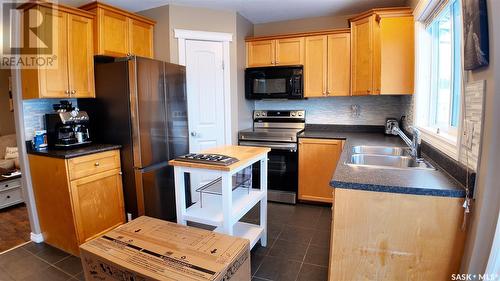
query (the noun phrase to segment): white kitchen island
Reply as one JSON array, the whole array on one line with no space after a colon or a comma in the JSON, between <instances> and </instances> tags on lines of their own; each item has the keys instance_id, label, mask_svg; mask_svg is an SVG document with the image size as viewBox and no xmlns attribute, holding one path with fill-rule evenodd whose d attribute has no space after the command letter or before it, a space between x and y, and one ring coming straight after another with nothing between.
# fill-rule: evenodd
<instances>
[{"instance_id":1,"label":"white kitchen island","mask_svg":"<svg viewBox=\"0 0 500 281\"><path fill-rule=\"evenodd\" d=\"M185 225L189 221L215 226L215 231L221 233L232 235L249 239L251 249L260 240L262 246L266 246L267 242L267 155L270 149L261 147L237 146L224 146L199 152L205 154L221 154L237 158L239 161L227 166L172 160L168 163L174 167L177 223ZM186 208L186 190L185 173L198 173L209 174L220 180L221 194L204 194L203 199ZM254 188L250 184L249 188L238 187L234 189L233 175L260 161L260 189ZM238 221L255 206L260 201L260 224L254 224Z\"/></svg>"}]
</instances>

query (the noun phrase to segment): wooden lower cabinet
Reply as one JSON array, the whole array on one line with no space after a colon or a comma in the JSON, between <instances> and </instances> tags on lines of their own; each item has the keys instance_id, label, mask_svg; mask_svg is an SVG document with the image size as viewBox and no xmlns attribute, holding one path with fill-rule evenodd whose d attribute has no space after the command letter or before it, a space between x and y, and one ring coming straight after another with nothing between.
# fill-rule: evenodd
<instances>
[{"instance_id":1,"label":"wooden lower cabinet","mask_svg":"<svg viewBox=\"0 0 500 281\"><path fill-rule=\"evenodd\" d=\"M465 233L461 229L463 214L463 198L456 198L402 194L336 188L333 207L329 275L329 280L450 280L451 273L458 273L465 242Z\"/></svg>"},{"instance_id":2,"label":"wooden lower cabinet","mask_svg":"<svg viewBox=\"0 0 500 281\"><path fill-rule=\"evenodd\" d=\"M332 189L330 185L330 181L337 165L338 160L341 154L343 142L342 140L326 139L319 139L299 138L299 177L298 200L332 203Z\"/></svg>"},{"instance_id":3,"label":"wooden lower cabinet","mask_svg":"<svg viewBox=\"0 0 500 281\"><path fill-rule=\"evenodd\" d=\"M125 216L119 151L115 150L69 159L63 159L37 155L29 155L31 174L37 210L44 241L49 244L74 255L79 255L79 245L125 222ZM75 161L79 163L86 163L91 161L96 168L95 173L89 173L88 169L83 173L74 173L79 166L71 162ZM101 162L109 162L109 158L116 159L115 164L100 165Z\"/></svg>"}]
</instances>

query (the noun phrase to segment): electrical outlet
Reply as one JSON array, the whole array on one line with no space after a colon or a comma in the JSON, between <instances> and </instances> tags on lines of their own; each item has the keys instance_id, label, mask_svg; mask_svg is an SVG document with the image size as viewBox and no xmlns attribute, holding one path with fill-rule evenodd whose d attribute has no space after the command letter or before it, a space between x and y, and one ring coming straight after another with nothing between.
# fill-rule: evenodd
<instances>
[{"instance_id":1,"label":"electrical outlet","mask_svg":"<svg viewBox=\"0 0 500 281\"><path fill-rule=\"evenodd\" d=\"M463 134L462 143L468 150L472 149L473 138L474 130L474 124L473 122L469 120L464 122Z\"/></svg>"},{"instance_id":2,"label":"electrical outlet","mask_svg":"<svg viewBox=\"0 0 500 281\"><path fill-rule=\"evenodd\" d=\"M351 107L351 116L354 118L358 118L360 115L360 106L357 104L352 104Z\"/></svg>"}]
</instances>

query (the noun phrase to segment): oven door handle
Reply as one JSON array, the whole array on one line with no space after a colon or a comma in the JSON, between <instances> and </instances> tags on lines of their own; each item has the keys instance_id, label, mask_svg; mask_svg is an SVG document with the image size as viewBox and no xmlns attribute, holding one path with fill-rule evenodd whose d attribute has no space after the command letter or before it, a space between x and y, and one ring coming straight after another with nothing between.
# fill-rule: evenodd
<instances>
[{"instance_id":1,"label":"oven door handle","mask_svg":"<svg viewBox=\"0 0 500 281\"><path fill-rule=\"evenodd\" d=\"M240 140L239 145L244 146L266 147L268 147L272 149L281 150L287 150L292 152L296 152L297 150L297 144L295 143L281 143L261 142L241 141Z\"/></svg>"}]
</instances>

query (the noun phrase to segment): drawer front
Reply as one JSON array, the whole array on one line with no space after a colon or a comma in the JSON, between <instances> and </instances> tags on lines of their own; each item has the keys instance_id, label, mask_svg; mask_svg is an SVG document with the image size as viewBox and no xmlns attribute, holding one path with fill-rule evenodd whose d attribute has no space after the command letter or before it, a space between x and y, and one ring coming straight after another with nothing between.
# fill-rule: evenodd
<instances>
[{"instance_id":1,"label":"drawer front","mask_svg":"<svg viewBox=\"0 0 500 281\"><path fill-rule=\"evenodd\" d=\"M118 149L117 150L109 151L80 157L74 158L68 160L68 167L70 180L73 180L92 175L114 169L120 169L120 158Z\"/></svg>"},{"instance_id":2,"label":"drawer front","mask_svg":"<svg viewBox=\"0 0 500 281\"><path fill-rule=\"evenodd\" d=\"M9 206L23 201L22 195L21 188L16 188L12 189L0 192L0 208Z\"/></svg>"},{"instance_id":3,"label":"drawer front","mask_svg":"<svg viewBox=\"0 0 500 281\"><path fill-rule=\"evenodd\" d=\"M21 187L21 180L20 178L9 181L5 181L0 183L0 192L4 190L20 187Z\"/></svg>"}]
</instances>

